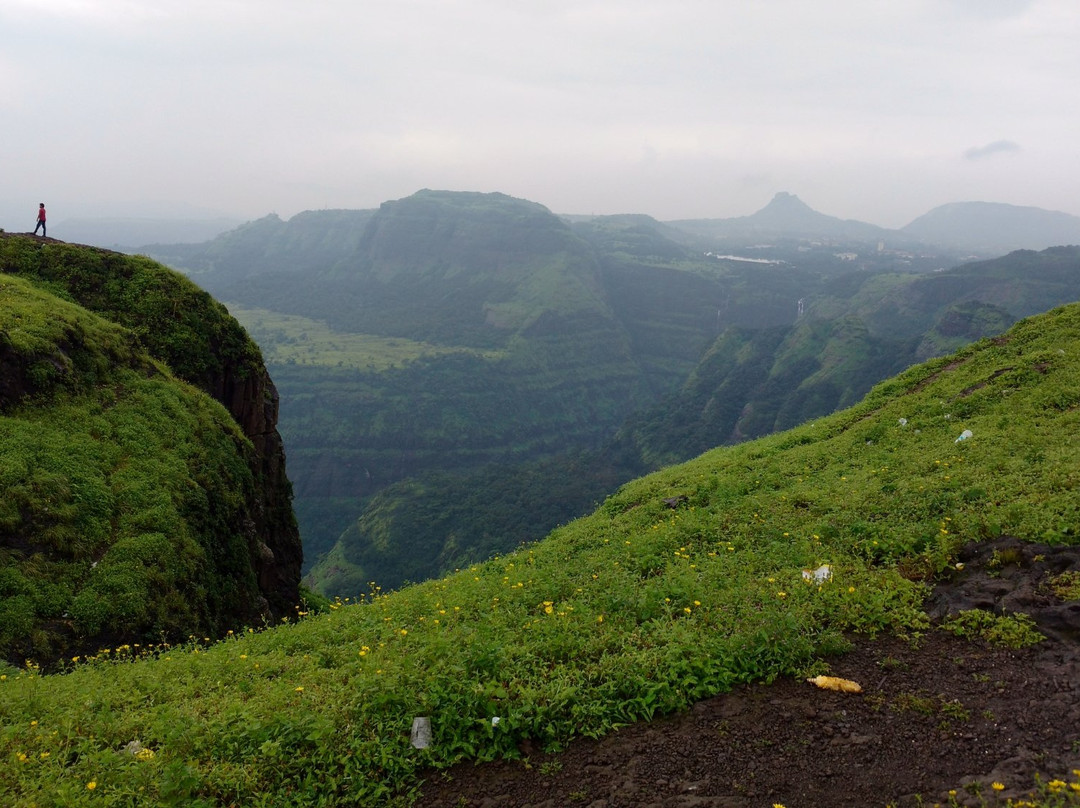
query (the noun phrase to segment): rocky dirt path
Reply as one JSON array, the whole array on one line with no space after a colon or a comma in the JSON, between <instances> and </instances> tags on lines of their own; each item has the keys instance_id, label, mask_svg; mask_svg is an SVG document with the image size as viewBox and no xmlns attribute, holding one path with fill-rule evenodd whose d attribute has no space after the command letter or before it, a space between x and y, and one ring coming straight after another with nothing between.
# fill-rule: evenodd
<instances>
[{"instance_id":1,"label":"rocky dirt path","mask_svg":"<svg viewBox=\"0 0 1080 808\"><path fill-rule=\"evenodd\" d=\"M861 683L861 694L827 691L801 680L740 687L728 694L699 703L688 713L625 728L598 741L579 740L559 754L532 753L526 761L507 761L478 766L466 764L429 776L417 805L423 808L722 808L783 805L787 808L842 808L846 806L1003 805L1031 794L1038 777L1080 784L1080 601L1056 598L1047 587L1047 580L1066 571L1080 572L1080 548L1052 548L1004 539L970 548L962 557L964 569L937 587L927 607L934 618L972 608L1030 614L1048 639L1030 648L1012 650L934 630L914 644L898 639L859 641L853 651L831 662L832 674ZM1066 792L1080 805L1080 792L1065 785Z\"/></svg>"}]
</instances>

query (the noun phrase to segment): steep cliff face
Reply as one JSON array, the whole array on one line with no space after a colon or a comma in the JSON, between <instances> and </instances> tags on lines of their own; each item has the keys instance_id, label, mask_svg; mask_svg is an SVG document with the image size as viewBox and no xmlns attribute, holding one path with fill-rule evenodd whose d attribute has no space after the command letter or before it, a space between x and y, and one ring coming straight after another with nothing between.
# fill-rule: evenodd
<instances>
[{"instance_id":1,"label":"steep cliff face","mask_svg":"<svg viewBox=\"0 0 1080 808\"><path fill-rule=\"evenodd\" d=\"M284 444L278 431L279 395L269 375L261 365L255 373L247 366L227 367L203 389L226 407L254 446L253 468L257 488L252 510L255 520L254 530L259 542L252 564L257 573L258 584L271 615L278 618L290 614L299 597L298 588L303 557L302 547L292 507L292 488L286 473Z\"/></svg>"},{"instance_id":2,"label":"steep cliff face","mask_svg":"<svg viewBox=\"0 0 1080 808\"><path fill-rule=\"evenodd\" d=\"M17 406L24 420L38 417L38 407L47 408L82 385L91 411L113 406L93 398L114 387L135 422L159 416L160 405L153 405L149 417L139 410L131 380L114 381L118 366L134 367L139 378L162 376L152 395L180 399L185 410L177 418L177 438L185 447L173 478L189 475L172 499L183 536L203 545L192 550L192 568L209 575L210 586L194 586L189 594L178 581L176 597L200 601L190 612L191 631L209 631L291 615L298 601L302 548L291 502L292 490L285 472L285 453L277 428L278 395L255 345L223 307L185 278L149 260L98 249L14 236L0 236L0 272L26 279L36 294L17 304L13 280L4 289L8 328L0 330L0 396L5 411ZM23 326L23 321L48 322L50 304L65 312L71 333L37 337L38 342L22 344L32 332ZM190 392L176 391L173 375L209 395L224 407L234 424L211 426L216 416ZM68 561L95 564L95 554L105 553L104 544L93 549L67 547L61 553ZM108 335L106 349L84 333L90 324ZM174 451L169 441L150 434L147 445L157 450ZM113 482L102 490L110 508L117 508ZM93 475L108 477L115 473L112 459ZM25 534L26 526L16 512L9 521ZM65 471L57 477L66 498L78 497L61 484ZM163 362L170 372L155 373L153 362ZM94 425L96 443L109 444ZM153 532L144 526L137 540L141 541ZM174 632L183 628L166 621ZM188 414L196 421L181 423Z\"/></svg>"}]
</instances>

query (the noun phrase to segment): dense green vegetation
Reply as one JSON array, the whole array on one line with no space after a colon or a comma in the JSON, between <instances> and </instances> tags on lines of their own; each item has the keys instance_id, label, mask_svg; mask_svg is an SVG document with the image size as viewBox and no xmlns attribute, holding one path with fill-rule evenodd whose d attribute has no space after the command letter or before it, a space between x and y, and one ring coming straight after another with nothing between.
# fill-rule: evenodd
<instances>
[{"instance_id":1,"label":"dense green vegetation","mask_svg":"<svg viewBox=\"0 0 1080 808\"><path fill-rule=\"evenodd\" d=\"M359 518L339 532L342 538L315 565L305 580L319 592L344 598L366 590L374 580L391 582L395 586L407 581L421 581L543 538L553 525L563 524L594 509L618 485L640 473L638 465L624 466L612 452L590 452L575 457L563 456L533 463L489 466L469 473L428 472L391 485L374 496Z\"/></svg>"},{"instance_id":2,"label":"dense green vegetation","mask_svg":"<svg viewBox=\"0 0 1080 808\"><path fill-rule=\"evenodd\" d=\"M1 237L0 250L0 659L49 663L109 644L173 641L193 635L220 636L230 627L292 611L298 599L300 549L272 419L265 415L272 403L258 349L228 312L187 279L147 259L21 237Z\"/></svg>"},{"instance_id":3,"label":"dense green vegetation","mask_svg":"<svg viewBox=\"0 0 1080 808\"><path fill-rule=\"evenodd\" d=\"M312 616L297 625L237 636L216 646L159 649L153 659L114 661L115 651L78 664L62 676L41 677L33 669L8 670L0 681L0 790L9 805L352 805L405 803L420 768L460 760L518 756L525 737L546 748L673 710L742 682L827 672L829 657L846 648L845 631L918 633L927 627L920 606L929 579L949 574L960 544L1002 534L1057 544L1077 542L1080 472L1080 304L1018 323L1008 334L904 371L849 409L764 439L724 448L627 484L590 515L558 529L539 543L443 578ZM430 718L435 742L422 752L409 746L409 728L418 715ZM832 575L818 585L801 574L825 563Z\"/></svg>"},{"instance_id":4,"label":"dense green vegetation","mask_svg":"<svg viewBox=\"0 0 1080 808\"><path fill-rule=\"evenodd\" d=\"M729 326L703 355L678 392L663 398L657 405L630 417L615 438L585 457L569 455L537 467L504 470L504 480L531 479L530 490L549 493L515 497L506 485L493 485L489 474L456 469L454 482L445 479L385 490L343 535L333 555L310 572L312 584L334 594L356 593L356 583L374 579L387 586L431 575L433 558L443 571L512 547L598 501L612 484L693 456L718 445L731 444L783 430L856 402L874 383L923 359L1005 330L1015 319L1007 309L971 297L996 300L1023 315L1044 301L1080 298L1080 253L1075 249L1056 249L1038 253L1021 253L932 275L855 273L825 281L820 295L810 299L807 314L792 326ZM643 295L626 285L619 287L629 300L657 300L660 283ZM448 517L469 501L470 520L463 525ZM529 520L532 515L533 532L498 528ZM506 520L508 503L525 508L516 519ZM575 479L580 496L569 496L562 483ZM470 492L487 490L505 492L504 496L470 497ZM663 281L665 273L642 270L642 277ZM425 520L408 516L418 510L441 516ZM641 342L655 347L663 337L648 334ZM422 508L417 501L421 491L426 501Z\"/></svg>"},{"instance_id":5,"label":"dense green vegetation","mask_svg":"<svg viewBox=\"0 0 1080 808\"><path fill-rule=\"evenodd\" d=\"M266 362L275 365L315 365L327 368L359 371L382 372L424 358L456 353L479 354L494 358L498 353L477 351L414 341L408 339L334 331L325 322L304 317L248 307L226 302L230 312L262 349Z\"/></svg>"},{"instance_id":6,"label":"dense green vegetation","mask_svg":"<svg viewBox=\"0 0 1080 808\"><path fill-rule=\"evenodd\" d=\"M273 216L174 257L208 288L227 299L261 343L283 398L282 419L309 565L334 548L333 556L310 571L309 583L326 592L355 593L357 581L375 580L387 588L513 548L584 511L624 480L716 447L770 434L855 403L880 379L1004 329L1017 319L1080 298L1080 253L1068 247L946 269L949 255L894 250L893 235L816 214L793 197L782 197L748 223L711 235L750 260L724 259L703 223L666 225L645 216L555 217L540 205L499 195L425 191L367 212L312 212L284 222ZM529 496L514 492L514 480L528 481Z\"/></svg>"},{"instance_id":7,"label":"dense green vegetation","mask_svg":"<svg viewBox=\"0 0 1080 808\"><path fill-rule=\"evenodd\" d=\"M229 370L243 376L259 372L263 366L259 350L236 321L204 291L180 275L146 258L64 244L40 244L28 239L13 237L0 239L0 270L34 280L40 287L130 329L150 355L166 363L177 376L206 390Z\"/></svg>"},{"instance_id":8,"label":"dense green vegetation","mask_svg":"<svg viewBox=\"0 0 1080 808\"><path fill-rule=\"evenodd\" d=\"M250 445L226 411L208 396L175 379L167 369L136 348L131 332L32 287L26 280L0 275L0 347L6 387L0 417L0 656L10 660L51 660L122 639L144 642L207 633L218 635L227 625L255 616L257 593L245 529L251 496Z\"/></svg>"},{"instance_id":9,"label":"dense green vegetation","mask_svg":"<svg viewBox=\"0 0 1080 808\"><path fill-rule=\"evenodd\" d=\"M652 409L629 420L619 440L631 443L653 467L682 460L720 444L728 444L785 429L855 402L876 382L917 362L953 351L975 340L1000 333L1019 318L1080 298L1080 247L1062 247L1039 252L1021 251L995 260L963 264L947 271L927 274L855 273L825 281L819 294L808 301L806 315L787 328L731 328L713 343L679 391Z\"/></svg>"}]
</instances>

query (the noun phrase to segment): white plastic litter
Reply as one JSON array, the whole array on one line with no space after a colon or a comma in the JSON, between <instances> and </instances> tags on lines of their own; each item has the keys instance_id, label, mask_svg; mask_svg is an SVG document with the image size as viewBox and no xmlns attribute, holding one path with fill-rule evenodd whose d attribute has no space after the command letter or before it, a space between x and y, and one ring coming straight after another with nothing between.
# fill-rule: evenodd
<instances>
[{"instance_id":1,"label":"white plastic litter","mask_svg":"<svg viewBox=\"0 0 1080 808\"><path fill-rule=\"evenodd\" d=\"M897 421L901 427L905 427L909 421L905 418L901 418Z\"/></svg>"},{"instance_id":2,"label":"white plastic litter","mask_svg":"<svg viewBox=\"0 0 1080 808\"><path fill-rule=\"evenodd\" d=\"M421 749L427 748L431 743L432 738L430 718L426 717L414 717L411 730L411 744L414 748Z\"/></svg>"},{"instance_id":3,"label":"white plastic litter","mask_svg":"<svg viewBox=\"0 0 1080 808\"><path fill-rule=\"evenodd\" d=\"M499 716L494 716L491 720L491 726L494 727L498 725L501 719Z\"/></svg>"},{"instance_id":4,"label":"white plastic litter","mask_svg":"<svg viewBox=\"0 0 1080 808\"><path fill-rule=\"evenodd\" d=\"M973 433L969 430L964 430L960 435L954 442L957 443L968 439L972 437Z\"/></svg>"},{"instance_id":5,"label":"white plastic litter","mask_svg":"<svg viewBox=\"0 0 1080 808\"><path fill-rule=\"evenodd\" d=\"M830 565L823 565L814 570L802 570L802 576L804 580L811 581L820 585L825 581L831 578L832 574Z\"/></svg>"}]
</instances>

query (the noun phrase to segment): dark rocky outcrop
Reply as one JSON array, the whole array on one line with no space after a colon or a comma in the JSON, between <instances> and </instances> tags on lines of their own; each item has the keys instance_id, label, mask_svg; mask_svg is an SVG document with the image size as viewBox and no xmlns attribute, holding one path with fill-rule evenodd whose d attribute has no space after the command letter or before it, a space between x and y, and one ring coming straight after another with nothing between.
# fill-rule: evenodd
<instances>
[{"instance_id":1,"label":"dark rocky outcrop","mask_svg":"<svg viewBox=\"0 0 1080 808\"><path fill-rule=\"evenodd\" d=\"M292 487L286 474L284 445L278 429L279 395L264 367L254 374L248 368L227 367L203 389L226 407L255 447L253 469L257 487L252 509L255 519L254 531L259 541L252 559L259 585L270 614L276 618L290 614L299 597L298 589L303 555L298 529L291 505Z\"/></svg>"}]
</instances>

